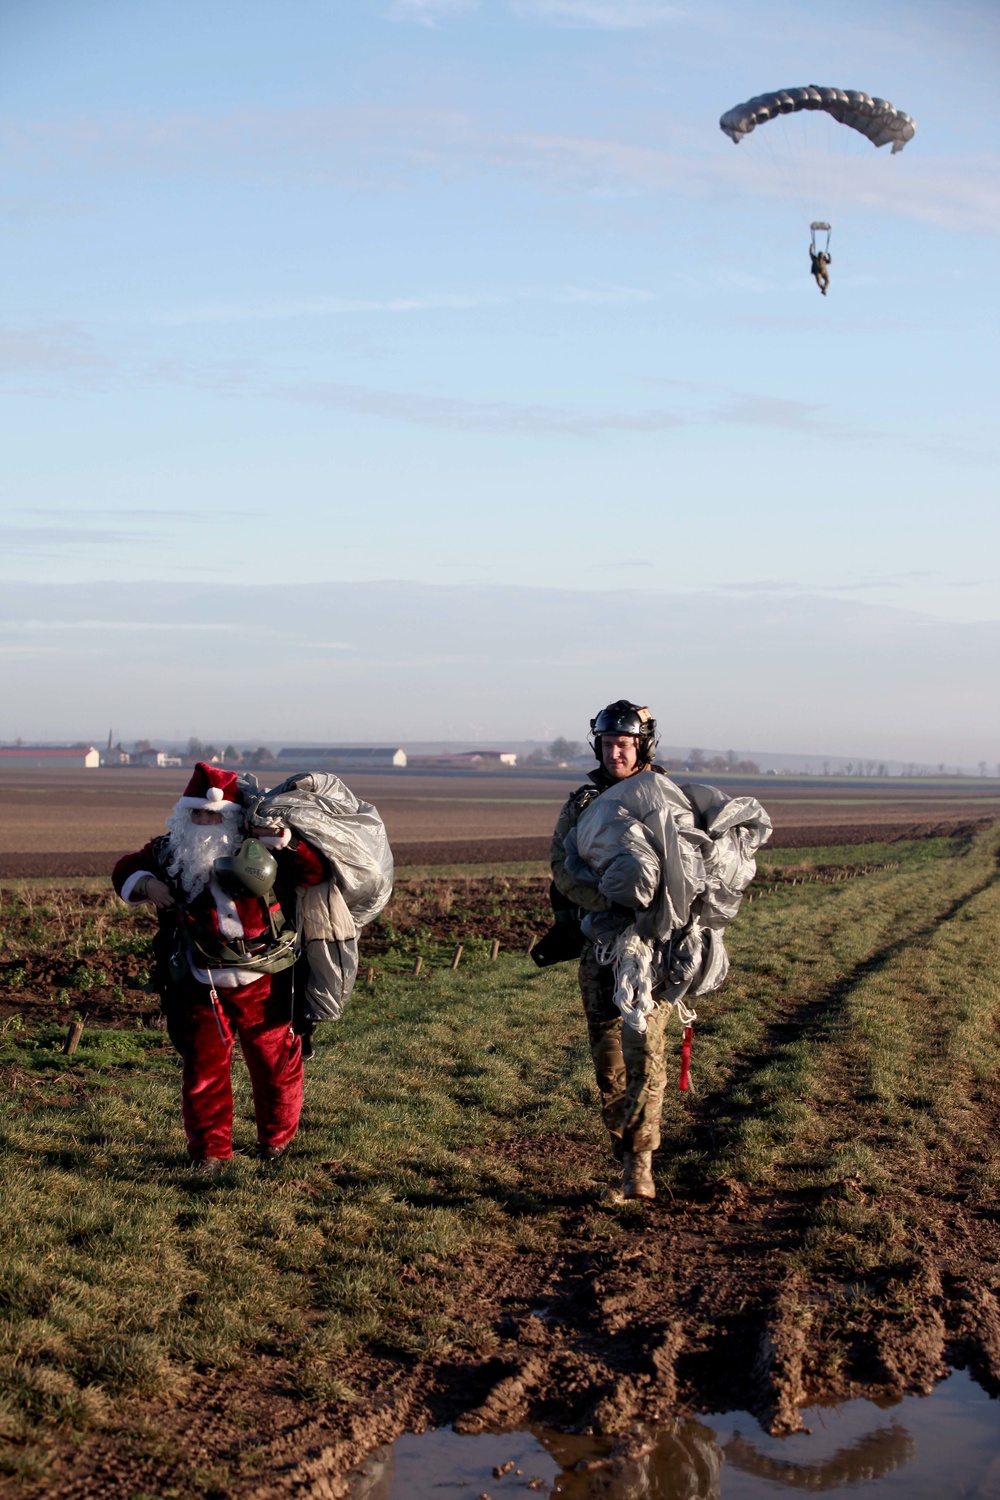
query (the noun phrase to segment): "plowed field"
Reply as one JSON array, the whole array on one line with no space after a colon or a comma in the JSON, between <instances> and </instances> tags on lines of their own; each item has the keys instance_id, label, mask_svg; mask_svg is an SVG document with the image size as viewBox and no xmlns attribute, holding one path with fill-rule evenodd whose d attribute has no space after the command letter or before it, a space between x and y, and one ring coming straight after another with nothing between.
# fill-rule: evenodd
<instances>
[{"instance_id":1,"label":"plowed field","mask_svg":"<svg viewBox=\"0 0 1000 1500\"><path fill-rule=\"evenodd\" d=\"M125 769L73 772L0 773L0 878L100 875L108 873L115 858L159 832L188 775L186 771ZM528 773L439 775L404 772L345 776L357 794L375 803L385 821L399 866L545 860L552 828L565 796L586 778L579 770L537 777ZM727 792L758 796L775 822L774 848L880 841L893 836L916 837L1000 815L1000 788L994 781L858 781L854 783L767 777L723 783Z\"/></svg>"}]
</instances>

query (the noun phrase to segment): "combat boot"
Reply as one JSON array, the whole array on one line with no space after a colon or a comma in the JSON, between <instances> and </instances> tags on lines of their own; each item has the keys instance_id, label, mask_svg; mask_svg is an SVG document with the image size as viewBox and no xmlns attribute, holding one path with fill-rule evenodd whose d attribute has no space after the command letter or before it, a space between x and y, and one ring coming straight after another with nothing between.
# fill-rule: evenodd
<instances>
[{"instance_id":1,"label":"combat boot","mask_svg":"<svg viewBox=\"0 0 1000 1500\"><path fill-rule=\"evenodd\" d=\"M641 1151L625 1152L623 1158L622 1194L626 1200L637 1199L653 1199L657 1196L652 1173L652 1151Z\"/></svg>"}]
</instances>

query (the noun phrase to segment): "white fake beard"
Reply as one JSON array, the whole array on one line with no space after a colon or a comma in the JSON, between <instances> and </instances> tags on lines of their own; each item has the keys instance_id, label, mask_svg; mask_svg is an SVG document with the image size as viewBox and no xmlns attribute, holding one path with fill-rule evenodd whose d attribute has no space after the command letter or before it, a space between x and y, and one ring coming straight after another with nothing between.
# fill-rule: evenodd
<instances>
[{"instance_id":1,"label":"white fake beard","mask_svg":"<svg viewBox=\"0 0 1000 1500\"><path fill-rule=\"evenodd\" d=\"M193 900L210 881L215 859L234 853L240 848L242 841L242 810L234 806L232 812L224 811L222 824L200 825L192 821L190 808L175 809L167 821L170 855L167 871L172 878L179 878L188 899Z\"/></svg>"}]
</instances>

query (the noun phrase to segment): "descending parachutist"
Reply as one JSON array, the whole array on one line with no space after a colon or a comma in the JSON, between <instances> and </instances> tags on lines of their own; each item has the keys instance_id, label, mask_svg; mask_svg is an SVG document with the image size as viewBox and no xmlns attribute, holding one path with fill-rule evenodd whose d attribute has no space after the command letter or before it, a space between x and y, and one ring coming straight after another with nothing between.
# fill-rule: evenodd
<instances>
[{"instance_id":1,"label":"descending parachutist","mask_svg":"<svg viewBox=\"0 0 1000 1500\"><path fill-rule=\"evenodd\" d=\"M828 268L833 258L828 252L811 248L810 252L811 266L811 274L816 279L817 285L822 294L826 296L829 283L829 275Z\"/></svg>"}]
</instances>

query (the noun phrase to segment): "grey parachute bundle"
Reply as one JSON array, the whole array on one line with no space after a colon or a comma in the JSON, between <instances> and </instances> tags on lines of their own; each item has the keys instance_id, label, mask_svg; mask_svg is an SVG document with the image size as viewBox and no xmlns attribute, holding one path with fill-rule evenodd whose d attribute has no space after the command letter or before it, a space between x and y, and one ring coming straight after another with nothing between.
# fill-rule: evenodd
<instances>
[{"instance_id":1,"label":"grey parachute bundle","mask_svg":"<svg viewBox=\"0 0 1000 1500\"><path fill-rule=\"evenodd\" d=\"M615 1001L627 1022L640 1032L646 1030L645 1018L660 1002L675 1006L684 1022L695 1017L682 1003L684 997L710 993L722 984L729 969L723 931L739 910L743 893L756 872L755 853L770 837L772 825L768 814L754 797L731 797L709 785L691 784L681 788L660 772L648 771L631 777L607 790L587 807L566 840L566 867L575 880L595 886L618 910L588 913L582 924L583 933L594 943L600 960L615 967Z\"/></svg>"},{"instance_id":2,"label":"grey parachute bundle","mask_svg":"<svg viewBox=\"0 0 1000 1500\"><path fill-rule=\"evenodd\" d=\"M893 155L900 152L916 132L916 121L886 100L858 91L826 86L811 85L779 90L757 96L728 110L720 119L720 128L737 144L757 127L782 115L807 110L819 110L867 137L877 147L891 145Z\"/></svg>"},{"instance_id":3,"label":"grey parachute bundle","mask_svg":"<svg viewBox=\"0 0 1000 1500\"><path fill-rule=\"evenodd\" d=\"M333 880L303 891L299 898L298 924L310 971L306 986L307 1014L315 1021L339 1019L358 972L358 931L380 913L393 893L393 860L384 824L375 807L355 795L338 776L323 771L295 774L251 803L250 818L255 824L289 828L323 854L331 866Z\"/></svg>"}]
</instances>

